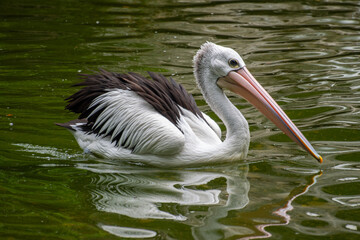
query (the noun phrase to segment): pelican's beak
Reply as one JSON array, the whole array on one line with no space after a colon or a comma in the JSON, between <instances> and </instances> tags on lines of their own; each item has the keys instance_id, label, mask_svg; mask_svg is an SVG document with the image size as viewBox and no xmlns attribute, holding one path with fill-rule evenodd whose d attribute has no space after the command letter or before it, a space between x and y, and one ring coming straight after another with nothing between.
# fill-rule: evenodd
<instances>
[{"instance_id":1,"label":"pelican's beak","mask_svg":"<svg viewBox=\"0 0 360 240\"><path fill-rule=\"evenodd\" d=\"M266 91L257 81L247 69L248 68L244 67L239 70L235 71L231 71L226 77L219 78L217 83L221 88L225 88L230 90L235 93L240 95L253 105L270 120L289 137L309 153L321 163L323 160L321 156L319 155L308 141L280 107Z\"/></svg>"}]
</instances>

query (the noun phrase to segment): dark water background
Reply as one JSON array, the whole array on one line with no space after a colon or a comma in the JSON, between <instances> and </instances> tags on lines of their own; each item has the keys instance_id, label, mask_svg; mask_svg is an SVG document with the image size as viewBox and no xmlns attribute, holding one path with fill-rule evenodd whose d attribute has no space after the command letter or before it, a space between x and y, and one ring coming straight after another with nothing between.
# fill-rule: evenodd
<instances>
[{"instance_id":1,"label":"dark water background","mask_svg":"<svg viewBox=\"0 0 360 240\"><path fill-rule=\"evenodd\" d=\"M0 239L122 239L126 238L181 239L360 239L360 22L360 1L309 1L132 1L98 0L82 1L0 0ZM77 74L100 68L122 72L133 71L143 73L153 71L172 76L194 95L200 108L217 120L203 100L194 82L192 72L192 56L204 41L211 41L237 50L243 57L249 69L284 109L324 158L324 163L320 165L309 155L300 149L251 106L241 99L230 95L232 101L248 119L252 138L248 159L240 163L196 168L162 169L126 164L112 160L96 159L83 155L70 133L52 123L71 120L77 116L64 110L64 99L75 91L69 87L79 81Z\"/></svg>"}]
</instances>

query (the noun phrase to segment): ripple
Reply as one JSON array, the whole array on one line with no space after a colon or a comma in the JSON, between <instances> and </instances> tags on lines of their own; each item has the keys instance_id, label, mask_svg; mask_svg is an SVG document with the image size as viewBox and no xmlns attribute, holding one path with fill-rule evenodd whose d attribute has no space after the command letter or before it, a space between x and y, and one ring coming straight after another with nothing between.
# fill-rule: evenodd
<instances>
[{"instance_id":1,"label":"ripple","mask_svg":"<svg viewBox=\"0 0 360 240\"><path fill-rule=\"evenodd\" d=\"M5 1L6 10L0 13L4 19L0 24L1 52L3 84L7 89L0 95L3 105L0 120L5 120L6 126L0 129L1 144L19 143L1 149L0 190L2 211L0 223L1 236L20 239L45 239L62 237L95 239L130 238L237 239L247 235L258 236L259 230L255 226L272 223L273 238L340 238L357 239L359 235L359 146L360 80L359 50L359 1L255 2L190 0L170 1L96 1L69 1L60 8L48 1L36 4ZM191 58L204 41L211 41L236 49L243 57L254 75L280 104L314 145L324 156L323 174L309 190L292 202L291 221L279 228L275 223L284 223L284 219L273 214L275 209L284 208L291 198L302 191L301 185L317 172L317 167L311 168L312 159L279 134L278 130L254 109L242 100L231 96L230 100L244 113L252 129L252 142L249 153L251 171L248 182L246 171L220 167L195 169L159 170L143 166L125 165L118 161L94 159L81 154L70 135L51 128L52 122L71 117L62 111L64 98L70 94L69 85L76 82L77 69L96 69L101 67L118 71L153 71L171 74L195 95L200 108L213 115L194 83ZM5 114L9 112L18 118L11 118L13 130L9 132ZM65 150L71 146L73 152Z\"/></svg>"},{"instance_id":2,"label":"ripple","mask_svg":"<svg viewBox=\"0 0 360 240\"><path fill-rule=\"evenodd\" d=\"M296 173L308 174L312 174L319 173L319 170L314 169L300 168L284 168L285 170Z\"/></svg>"},{"instance_id":3,"label":"ripple","mask_svg":"<svg viewBox=\"0 0 360 240\"><path fill-rule=\"evenodd\" d=\"M70 154L65 151L61 149L58 149L54 147L42 146L29 144L27 143L17 143L12 145L19 147L21 148L16 150L19 151L31 153L32 153L32 156L36 158L51 160L49 159L65 160L74 159L84 156L81 154Z\"/></svg>"},{"instance_id":4,"label":"ripple","mask_svg":"<svg viewBox=\"0 0 360 240\"><path fill-rule=\"evenodd\" d=\"M358 229L359 228L355 225L351 224L346 224L345 227L346 228L350 230L357 231Z\"/></svg>"},{"instance_id":5,"label":"ripple","mask_svg":"<svg viewBox=\"0 0 360 240\"><path fill-rule=\"evenodd\" d=\"M346 178L341 178L336 181L352 181L359 180L359 178L357 177L344 177Z\"/></svg>"},{"instance_id":6,"label":"ripple","mask_svg":"<svg viewBox=\"0 0 360 240\"><path fill-rule=\"evenodd\" d=\"M343 163L345 164L340 164L336 166L333 167L333 169L344 170L359 171L360 171L360 164L352 163Z\"/></svg>"},{"instance_id":7,"label":"ripple","mask_svg":"<svg viewBox=\"0 0 360 240\"><path fill-rule=\"evenodd\" d=\"M356 207L356 206L360 206L360 196L348 196L346 197L337 197L331 198L335 201L345 206Z\"/></svg>"},{"instance_id":8,"label":"ripple","mask_svg":"<svg viewBox=\"0 0 360 240\"><path fill-rule=\"evenodd\" d=\"M316 213L310 212L306 212L307 215L313 217L319 217L322 216Z\"/></svg>"},{"instance_id":9,"label":"ripple","mask_svg":"<svg viewBox=\"0 0 360 240\"><path fill-rule=\"evenodd\" d=\"M126 238L149 238L154 237L158 234L156 232L148 230L136 228L123 227L104 225L99 226L106 231L116 236Z\"/></svg>"}]
</instances>

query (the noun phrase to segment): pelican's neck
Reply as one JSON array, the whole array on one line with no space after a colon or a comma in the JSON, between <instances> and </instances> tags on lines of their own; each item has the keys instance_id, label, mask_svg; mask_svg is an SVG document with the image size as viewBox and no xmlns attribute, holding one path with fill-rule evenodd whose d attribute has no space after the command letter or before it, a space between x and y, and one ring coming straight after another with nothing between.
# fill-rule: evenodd
<instances>
[{"instance_id":1,"label":"pelican's neck","mask_svg":"<svg viewBox=\"0 0 360 240\"><path fill-rule=\"evenodd\" d=\"M250 139L248 124L246 120L239 110L232 104L223 91L216 83L217 79L216 75L211 72L208 68L202 68L195 68L195 76L204 98L208 104L211 108L223 122L226 127L226 138L223 143L229 148L234 148L238 150L236 151L242 150L247 151L249 145Z\"/></svg>"}]
</instances>

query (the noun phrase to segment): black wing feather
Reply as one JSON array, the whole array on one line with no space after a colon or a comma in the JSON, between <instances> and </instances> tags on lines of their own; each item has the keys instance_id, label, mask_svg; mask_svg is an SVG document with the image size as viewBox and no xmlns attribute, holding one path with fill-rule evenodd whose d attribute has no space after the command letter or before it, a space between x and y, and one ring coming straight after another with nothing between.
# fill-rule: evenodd
<instances>
[{"instance_id":1,"label":"black wing feather","mask_svg":"<svg viewBox=\"0 0 360 240\"><path fill-rule=\"evenodd\" d=\"M176 126L180 115L180 110L179 106L188 110L199 117L205 120L201 112L198 108L193 97L187 92L183 86L171 78L168 79L162 75L151 72L147 72L151 78L151 80L136 73L131 73L124 74L106 71L107 70L100 69L100 71L94 74L81 74L80 76L85 81L72 85L78 87L84 87L66 99L68 102L66 109L80 114L79 118L87 118L88 122L88 126L93 124L102 111L101 109L95 113L93 112L97 105L93 106L89 108L90 105L96 98L112 89L117 89L130 90L136 93L153 106L155 110L156 110ZM97 130L102 128L98 125ZM96 129L92 129L95 133Z\"/></svg>"}]
</instances>

